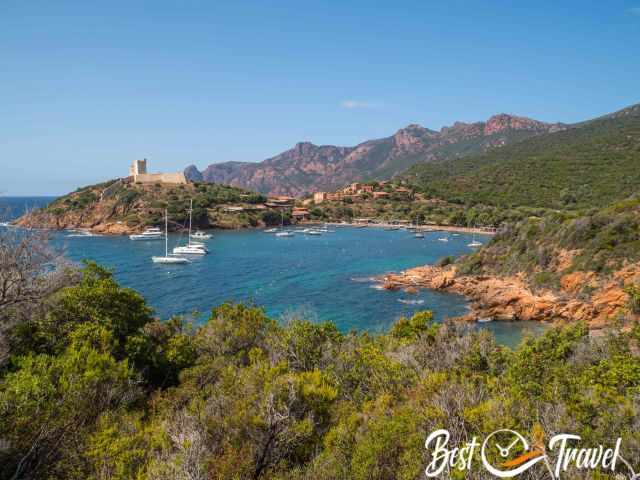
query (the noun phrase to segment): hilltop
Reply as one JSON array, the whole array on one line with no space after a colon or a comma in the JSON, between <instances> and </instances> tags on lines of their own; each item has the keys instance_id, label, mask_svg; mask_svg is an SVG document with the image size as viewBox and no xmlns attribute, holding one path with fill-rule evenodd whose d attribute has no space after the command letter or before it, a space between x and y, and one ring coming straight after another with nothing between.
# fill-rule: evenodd
<instances>
[{"instance_id":1,"label":"hilltop","mask_svg":"<svg viewBox=\"0 0 640 480\"><path fill-rule=\"evenodd\" d=\"M327 145L320 146L307 142L298 143L291 149L261 162L226 162L209 165L201 172L193 165L188 166L184 172L187 178L194 181L216 182L234 185L263 193L299 196L316 191L330 191L349 183L362 180L386 180L417 163L437 161L490 151L529 137L565 129L563 124L551 124L512 115L498 114L485 121L470 123L457 122L453 125L437 131L413 124L399 130L392 136L380 139L369 140L352 147L342 147Z\"/></svg>"},{"instance_id":2,"label":"hilltop","mask_svg":"<svg viewBox=\"0 0 640 480\"><path fill-rule=\"evenodd\" d=\"M575 209L589 207L602 207L637 193L640 182L640 103L606 116L571 126L567 129L533 137L482 154L412 166L402 177L424 194L459 203L478 203L507 207L516 206L543 207L561 209Z\"/></svg>"},{"instance_id":3,"label":"hilltop","mask_svg":"<svg viewBox=\"0 0 640 480\"><path fill-rule=\"evenodd\" d=\"M99 233L121 234L141 231L144 227L163 224L164 209L168 210L171 231L183 227L187 219L189 203L193 198L193 220L195 228L234 228L263 225L273 214L264 203L267 199L261 195L239 188L215 184L188 184L174 185L157 183L139 184L120 179L81 188L57 199L46 207L29 213L17 220L19 226L58 229L83 228Z\"/></svg>"}]
</instances>

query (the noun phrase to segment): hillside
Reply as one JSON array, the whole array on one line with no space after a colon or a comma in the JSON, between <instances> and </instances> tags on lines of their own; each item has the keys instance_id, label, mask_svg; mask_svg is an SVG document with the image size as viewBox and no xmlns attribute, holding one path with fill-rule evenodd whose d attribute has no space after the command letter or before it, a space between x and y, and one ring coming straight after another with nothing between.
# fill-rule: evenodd
<instances>
[{"instance_id":1,"label":"hillside","mask_svg":"<svg viewBox=\"0 0 640 480\"><path fill-rule=\"evenodd\" d=\"M198 184L174 185L152 184L135 184L120 180L113 180L103 183L81 188L76 191L57 199L46 207L28 213L16 221L19 226L58 229L82 228L99 233L121 234L139 231L150 225L160 226L163 222L164 209L168 210L171 231L183 227L188 217L189 201L193 199L193 221L195 227L204 228L214 227L223 228L235 228L262 225L266 209L262 203L267 199L258 194L234 187L215 184ZM235 206L234 212L227 209L231 206Z\"/></svg>"},{"instance_id":2,"label":"hillside","mask_svg":"<svg viewBox=\"0 0 640 480\"><path fill-rule=\"evenodd\" d=\"M500 114L492 117L485 122L468 123L456 122L452 127L444 127L439 131L431 130L418 125L410 125L385 138L366 141L354 147L318 146L308 142L298 143L295 147L276 156L258 163L244 162L225 162L210 165L201 172L193 164L185 169L185 174L189 180L225 183L264 193L299 196L315 191L330 191L354 181L388 179L419 162L430 162L484 152L533 136L567 128L561 124L550 124L512 115Z\"/></svg>"},{"instance_id":3,"label":"hillside","mask_svg":"<svg viewBox=\"0 0 640 480\"><path fill-rule=\"evenodd\" d=\"M541 216L534 216L504 225L488 244L476 252L458 259L444 258L438 266L424 266L410 269L400 274L390 274L380 279L386 289L424 287L463 295L471 301L471 309L465 317L470 321L487 320L523 320L568 322L583 321L593 330L611 326L635 325L640 319L640 199L617 202L611 206L582 215L568 212L551 212Z\"/></svg>"},{"instance_id":4,"label":"hillside","mask_svg":"<svg viewBox=\"0 0 640 480\"><path fill-rule=\"evenodd\" d=\"M640 182L640 104L600 118L575 125L565 130L529 138L483 154L413 166L403 177L417 189L429 195L450 201L480 203L503 206L521 205L552 208L576 208L602 206L638 193Z\"/></svg>"}]
</instances>

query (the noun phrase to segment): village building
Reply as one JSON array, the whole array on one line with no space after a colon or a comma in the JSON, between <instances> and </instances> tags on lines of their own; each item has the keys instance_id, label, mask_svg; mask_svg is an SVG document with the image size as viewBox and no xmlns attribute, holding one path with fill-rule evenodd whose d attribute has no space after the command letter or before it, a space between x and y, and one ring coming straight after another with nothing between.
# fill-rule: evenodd
<instances>
[{"instance_id":1,"label":"village building","mask_svg":"<svg viewBox=\"0 0 640 480\"><path fill-rule=\"evenodd\" d=\"M167 173L147 173L147 159L143 159L141 160L135 160L129 168L129 178L133 183L142 184L154 183L167 184L186 184L187 182L186 178L183 172Z\"/></svg>"},{"instance_id":2,"label":"village building","mask_svg":"<svg viewBox=\"0 0 640 480\"><path fill-rule=\"evenodd\" d=\"M343 189L341 193L348 195L358 195L368 193L373 193L373 187L374 186L360 183L353 183Z\"/></svg>"},{"instance_id":3,"label":"village building","mask_svg":"<svg viewBox=\"0 0 640 480\"><path fill-rule=\"evenodd\" d=\"M315 204L319 204L325 201L342 201L346 196L341 192L315 192L314 195L313 200Z\"/></svg>"},{"instance_id":4,"label":"village building","mask_svg":"<svg viewBox=\"0 0 640 480\"><path fill-rule=\"evenodd\" d=\"M389 193L388 192L380 191L374 191L373 194L372 193L374 199L388 198L389 197Z\"/></svg>"},{"instance_id":5,"label":"village building","mask_svg":"<svg viewBox=\"0 0 640 480\"><path fill-rule=\"evenodd\" d=\"M307 220L310 218L310 213L308 209L302 208L294 207L291 215L294 219L298 221Z\"/></svg>"}]
</instances>

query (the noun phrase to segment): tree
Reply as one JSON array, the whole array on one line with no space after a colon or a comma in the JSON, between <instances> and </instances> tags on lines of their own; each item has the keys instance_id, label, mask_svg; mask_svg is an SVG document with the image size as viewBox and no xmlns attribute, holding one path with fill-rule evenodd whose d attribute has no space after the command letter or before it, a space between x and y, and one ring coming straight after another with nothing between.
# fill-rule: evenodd
<instances>
[{"instance_id":1,"label":"tree","mask_svg":"<svg viewBox=\"0 0 640 480\"><path fill-rule=\"evenodd\" d=\"M139 397L138 380L126 361L118 361L109 353L115 340L105 327L87 324L78 326L71 336L70 344L61 355L31 354L16 358L16 371L8 374L0 385L0 437L8 441L9 449L0 452L0 475L4 478L41 478L45 473L50 478L85 478L81 472L87 468L85 461L80 455L87 435L94 427L94 423L102 412L118 409L133 403Z\"/></svg>"},{"instance_id":2,"label":"tree","mask_svg":"<svg viewBox=\"0 0 640 480\"><path fill-rule=\"evenodd\" d=\"M55 292L74 281L75 277L74 272L64 261L59 252L50 247L46 234L32 231L14 231L4 229L0 231L0 366L4 364L9 352L8 333L18 325L31 319L36 315L41 313L43 302Z\"/></svg>"}]
</instances>

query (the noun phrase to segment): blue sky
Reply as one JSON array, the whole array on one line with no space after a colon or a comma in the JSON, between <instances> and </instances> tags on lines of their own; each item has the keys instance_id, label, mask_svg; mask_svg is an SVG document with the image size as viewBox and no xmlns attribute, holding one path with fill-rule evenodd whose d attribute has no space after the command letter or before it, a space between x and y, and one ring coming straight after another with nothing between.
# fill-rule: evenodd
<instances>
[{"instance_id":1,"label":"blue sky","mask_svg":"<svg viewBox=\"0 0 640 480\"><path fill-rule=\"evenodd\" d=\"M80 186L124 175L132 159L148 157L152 171L177 171L194 162L199 167L227 160L260 161L305 140L320 144L354 145L367 139L387 136L411 122L438 129L455 121L478 121L502 111L549 121L576 122L640 102L640 0L632 1L419 1L372 2L368 1L132 1L86 2L1 0L0 5L0 192L6 195L63 194Z\"/></svg>"}]
</instances>

